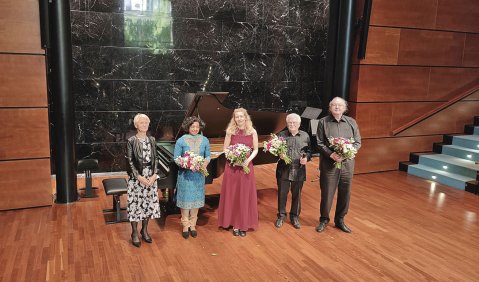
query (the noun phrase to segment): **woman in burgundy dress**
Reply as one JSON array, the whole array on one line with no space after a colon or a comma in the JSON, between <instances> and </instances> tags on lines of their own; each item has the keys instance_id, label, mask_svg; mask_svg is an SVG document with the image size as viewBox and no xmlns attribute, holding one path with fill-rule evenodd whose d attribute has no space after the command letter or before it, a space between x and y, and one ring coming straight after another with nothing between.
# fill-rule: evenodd
<instances>
[{"instance_id":1,"label":"woman in burgundy dress","mask_svg":"<svg viewBox=\"0 0 479 282\"><path fill-rule=\"evenodd\" d=\"M258 152L258 136L256 131L253 127L251 119L246 110L242 108L234 109L233 115L226 130L226 135L224 143L224 149L231 145L238 144L243 144L251 148L252 151L247 160L240 166L231 166L229 162L225 166L218 211L218 226L225 228L233 227L233 232L234 236L246 236L246 231L250 229L256 229L258 225L257 194L253 165L252 161ZM243 166L248 167L250 171L247 175L243 172Z\"/></svg>"}]
</instances>

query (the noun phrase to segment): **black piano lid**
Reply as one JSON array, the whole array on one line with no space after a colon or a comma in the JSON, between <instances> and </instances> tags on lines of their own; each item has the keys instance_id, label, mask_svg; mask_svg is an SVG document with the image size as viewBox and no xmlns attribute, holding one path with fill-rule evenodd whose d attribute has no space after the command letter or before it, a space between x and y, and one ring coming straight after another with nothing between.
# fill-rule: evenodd
<instances>
[{"instance_id":1,"label":"black piano lid","mask_svg":"<svg viewBox=\"0 0 479 282\"><path fill-rule=\"evenodd\" d=\"M234 109L227 108L222 104L229 92L196 92L184 118L192 116L198 116L204 121L206 125L203 131L203 135L209 138L220 138L225 136L225 130L232 116ZM286 127L286 119L287 113L281 112L251 111L247 110L252 119L254 127L257 131L258 135L268 135L271 133L277 133ZM182 133L180 129L176 137L176 139L180 137Z\"/></svg>"}]
</instances>

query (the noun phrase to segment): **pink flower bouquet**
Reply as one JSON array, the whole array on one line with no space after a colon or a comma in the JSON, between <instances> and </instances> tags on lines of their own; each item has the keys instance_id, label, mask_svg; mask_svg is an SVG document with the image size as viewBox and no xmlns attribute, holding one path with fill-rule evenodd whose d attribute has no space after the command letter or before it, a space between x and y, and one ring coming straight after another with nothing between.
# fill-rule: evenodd
<instances>
[{"instance_id":1,"label":"pink flower bouquet","mask_svg":"<svg viewBox=\"0 0 479 282\"><path fill-rule=\"evenodd\" d=\"M330 148L344 160L349 159L353 159L357 153L357 149L353 146L354 142L354 139L352 138L349 139L341 137L329 137L328 140L330 144ZM342 162L335 162L335 167L339 169L343 168L342 167Z\"/></svg>"},{"instance_id":2,"label":"pink flower bouquet","mask_svg":"<svg viewBox=\"0 0 479 282\"><path fill-rule=\"evenodd\" d=\"M271 134L271 138L267 141L263 141L263 150L272 154L272 155L280 157L286 164L290 164L291 160L287 153L288 150L287 143L284 137L279 137L275 134Z\"/></svg>"},{"instance_id":3,"label":"pink flower bouquet","mask_svg":"<svg viewBox=\"0 0 479 282\"><path fill-rule=\"evenodd\" d=\"M202 156L198 155L191 151L186 151L183 156L180 156L175 159L176 164L181 168L186 169L188 169L194 171L198 171L205 176L209 175L207 170L204 167L205 160Z\"/></svg>"},{"instance_id":4,"label":"pink flower bouquet","mask_svg":"<svg viewBox=\"0 0 479 282\"><path fill-rule=\"evenodd\" d=\"M230 162L230 165L242 166L243 167L243 171L246 175L247 174L251 171L250 170L247 166L242 165L247 159L251 151L251 148L243 144L238 143L238 144L231 145L226 149L225 150L225 155L226 159Z\"/></svg>"}]
</instances>

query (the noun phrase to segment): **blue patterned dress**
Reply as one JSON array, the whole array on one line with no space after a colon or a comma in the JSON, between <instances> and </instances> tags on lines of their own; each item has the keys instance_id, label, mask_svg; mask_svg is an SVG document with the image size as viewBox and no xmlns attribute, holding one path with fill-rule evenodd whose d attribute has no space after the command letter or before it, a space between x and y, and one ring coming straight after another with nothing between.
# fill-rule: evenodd
<instances>
[{"instance_id":1,"label":"blue patterned dress","mask_svg":"<svg viewBox=\"0 0 479 282\"><path fill-rule=\"evenodd\" d=\"M193 171L179 168L178 177L176 187L177 191L176 204L179 208L186 209L200 208L204 206L205 194L204 188L205 184L205 177L199 172L193 172ZM209 161L210 159L210 145L208 139L202 135L199 134L195 135L186 134L178 139L175 146L174 155L175 160L179 156L183 156L186 151L191 151L203 157Z\"/></svg>"}]
</instances>

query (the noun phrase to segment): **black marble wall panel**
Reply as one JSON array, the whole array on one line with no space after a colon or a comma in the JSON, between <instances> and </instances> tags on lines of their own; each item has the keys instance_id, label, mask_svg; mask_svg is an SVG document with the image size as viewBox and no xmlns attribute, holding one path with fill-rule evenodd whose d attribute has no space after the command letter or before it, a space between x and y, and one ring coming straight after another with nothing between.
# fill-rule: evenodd
<instances>
[{"instance_id":1,"label":"black marble wall panel","mask_svg":"<svg viewBox=\"0 0 479 282\"><path fill-rule=\"evenodd\" d=\"M151 118L150 133L158 139L167 139L175 136L187 107L186 94L201 91L226 91L231 92L224 104L229 107L243 107L254 110L285 111L299 111L294 105L298 101L305 101L310 106L321 107L327 39L328 9L329 0L108 0L70 0L73 50L73 67L77 138L77 158L93 157L100 159L100 171L117 171L125 169L124 155L126 138L135 133L131 120L137 112L146 113Z\"/></svg>"}]
</instances>

